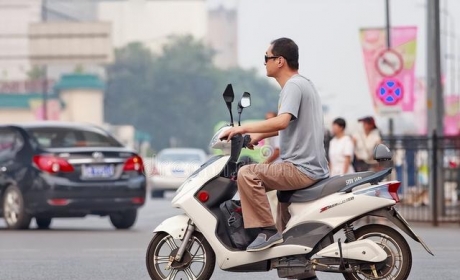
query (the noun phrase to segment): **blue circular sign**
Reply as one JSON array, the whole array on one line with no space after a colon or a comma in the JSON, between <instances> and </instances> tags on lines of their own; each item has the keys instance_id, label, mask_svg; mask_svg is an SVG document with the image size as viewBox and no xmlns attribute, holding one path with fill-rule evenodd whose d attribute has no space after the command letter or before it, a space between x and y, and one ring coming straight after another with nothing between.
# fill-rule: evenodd
<instances>
[{"instance_id":1,"label":"blue circular sign","mask_svg":"<svg viewBox=\"0 0 460 280\"><path fill-rule=\"evenodd\" d=\"M381 101L383 103L386 105L390 106L398 104L402 99L403 98L404 90L402 85L398 80L394 79L384 79L380 84L377 89L377 96Z\"/></svg>"}]
</instances>

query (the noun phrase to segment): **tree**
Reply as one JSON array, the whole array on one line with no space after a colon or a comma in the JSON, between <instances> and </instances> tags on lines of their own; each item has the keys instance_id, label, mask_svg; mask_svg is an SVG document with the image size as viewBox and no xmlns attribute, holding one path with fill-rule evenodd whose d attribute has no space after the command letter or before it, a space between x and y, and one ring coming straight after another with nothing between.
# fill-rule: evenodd
<instances>
[{"instance_id":1,"label":"tree","mask_svg":"<svg viewBox=\"0 0 460 280\"><path fill-rule=\"evenodd\" d=\"M44 68L37 66L33 66L27 73L29 80L36 80L43 79L45 74L45 72Z\"/></svg>"},{"instance_id":2,"label":"tree","mask_svg":"<svg viewBox=\"0 0 460 280\"><path fill-rule=\"evenodd\" d=\"M214 52L202 43L189 36L173 37L165 47L161 54L153 54L140 43L131 44L115 51L115 63L107 68L108 78L105 106L106 118L108 122L116 124L132 124L138 129L148 132L152 137L152 145L157 150L170 146L171 142L175 142L180 146L207 148L208 142L213 133L214 125L219 121L229 119L221 95L227 84L232 83L235 90L235 100L239 99L244 90L252 94L252 107L244 112L245 118L262 118L267 110L276 110L277 94L278 90L270 84L266 78L258 77L255 70L244 70L240 69L222 70L215 67L212 62Z\"/></svg>"}]
</instances>

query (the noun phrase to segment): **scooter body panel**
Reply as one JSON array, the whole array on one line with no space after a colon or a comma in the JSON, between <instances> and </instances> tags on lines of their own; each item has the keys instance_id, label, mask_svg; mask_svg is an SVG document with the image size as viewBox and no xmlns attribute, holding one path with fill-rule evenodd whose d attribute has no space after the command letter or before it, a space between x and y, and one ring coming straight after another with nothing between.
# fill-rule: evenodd
<instances>
[{"instance_id":1,"label":"scooter body panel","mask_svg":"<svg viewBox=\"0 0 460 280\"><path fill-rule=\"evenodd\" d=\"M350 243L341 243L341 249L343 258L348 259L359 260L373 262L381 262L385 260L388 256L386 252L379 245L372 241L367 239L362 240L358 240ZM329 246L318 252L317 255L321 257L325 257L336 258L340 257L340 249L338 243L334 243Z\"/></svg>"},{"instance_id":2,"label":"scooter body panel","mask_svg":"<svg viewBox=\"0 0 460 280\"><path fill-rule=\"evenodd\" d=\"M186 230L190 219L189 217L183 214L166 219L159 225L154 229L153 233L165 232L169 234L175 239L183 239Z\"/></svg>"},{"instance_id":3,"label":"scooter body panel","mask_svg":"<svg viewBox=\"0 0 460 280\"><path fill-rule=\"evenodd\" d=\"M334 228L344 224L346 222L354 219L359 216L371 211L395 205L395 201L388 199L379 197L363 195L357 195L353 193L336 193L311 202L301 203L291 203L289 210L291 214L291 218L286 227L286 231L298 225L307 222L320 222L328 225ZM370 189L376 186L369 186Z\"/></svg>"}]
</instances>

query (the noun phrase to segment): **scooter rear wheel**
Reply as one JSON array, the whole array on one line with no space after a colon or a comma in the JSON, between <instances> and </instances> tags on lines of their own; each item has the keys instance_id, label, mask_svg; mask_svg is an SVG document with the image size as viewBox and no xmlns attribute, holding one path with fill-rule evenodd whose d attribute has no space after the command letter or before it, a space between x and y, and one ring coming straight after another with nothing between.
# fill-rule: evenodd
<instances>
[{"instance_id":1,"label":"scooter rear wheel","mask_svg":"<svg viewBox=\"0 0 460 280\"><path fill-rule=\"evenodd\" d=\"M372 225L367 225L355 230L355 236L357 240L369 239L375 242L385 250L388 256L384 263L374 266L374 268L377 275L376 277L370 265L360 266L358 272L352 273L343 273L345 280L377 279L406 280L410 273L412 265L412 256L410 248L407 242L399 232L388 226L374 224Z\"/></svg>"},{"instance_id":2,"label":"scooter rear wheel","mask_svg":"<svg viewBox=\"0 0 460 280\"><path fill-rule=\"evenodd\" d=\"M175 256L182 242L181 240L175 239L170 235L164 232L156 234L152 239L148 247L146 255L146 263L148 272L152 280L172 280L176 279L203 280L209 280L213 273L215 265L215 255L210 245L201 233L195 231L188 242L187 248L183 255L181 262L173 261L169 270L167 268L171 256Z\"/></svg>"}]
</instances>

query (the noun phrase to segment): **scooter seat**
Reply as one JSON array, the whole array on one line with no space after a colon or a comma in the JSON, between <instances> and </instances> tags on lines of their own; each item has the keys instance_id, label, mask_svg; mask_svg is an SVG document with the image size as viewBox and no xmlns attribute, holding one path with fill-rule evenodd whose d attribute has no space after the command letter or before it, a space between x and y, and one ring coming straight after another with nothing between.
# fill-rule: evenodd
<instances>
[{"instance_id":1,"label":"scooter seat","mask_svg":"<svg viewBox=\"0 0 460 280\"><path fill-rule=\"evenodd\" d=\"M351 174L341 175L336 176L327 178L319 181L312 185L302 189L289 191L278 191L277 196L279 201L285 203L296 203L313 201L337 192L346 186L357 181L372 175L376 172L370 171L365 171Z\"/></svg>"}]
</instances>

